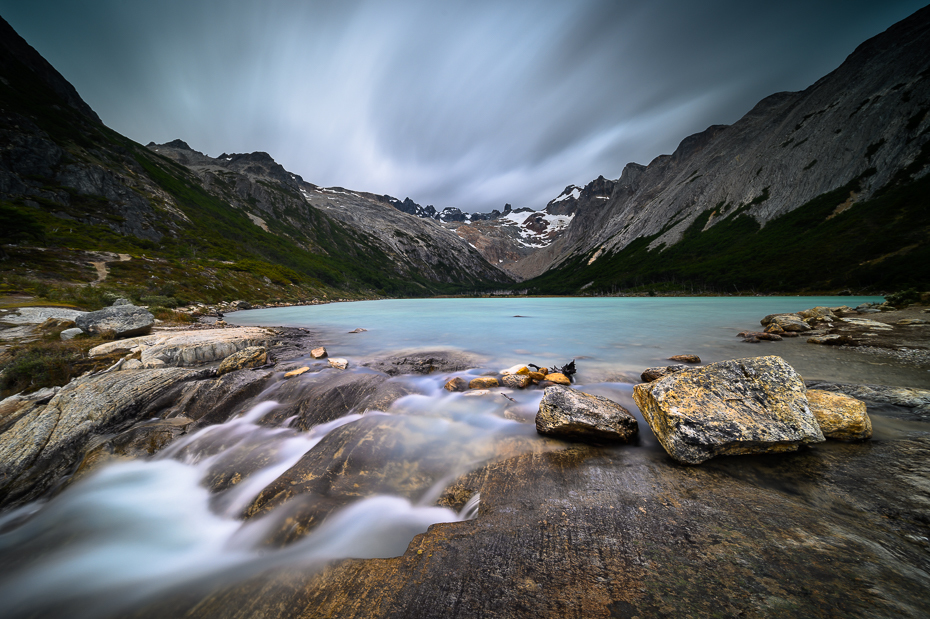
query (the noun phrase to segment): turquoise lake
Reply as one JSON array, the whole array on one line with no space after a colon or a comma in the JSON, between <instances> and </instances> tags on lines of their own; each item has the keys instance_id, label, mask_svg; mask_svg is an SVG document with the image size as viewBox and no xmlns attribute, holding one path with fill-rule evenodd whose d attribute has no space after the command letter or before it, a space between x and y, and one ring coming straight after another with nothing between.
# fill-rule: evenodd
<instances>
[{"instance_id":1,"label":"turquoise lake","mask_svg":"<svg viewBox=\"0 0 930 619\"><path fill-rule=\"evenodd\" d=\"M855 305L883 300L879 297L709 297L438 299L367 301L241 311L226 316L230 324L305 327L318 334L331 355L356 360L403 351L424 350L459 350L476 354L490 370L523 362L546 366L561 365L576 358L579 383L636 381L643 368L667 364L666 357L689 352L700 356L705 363L734 358L775 354L784 357L807 379L922 386L930 383L927 373L858 353L807 344L806 338L754 344L743 343L735 334L744 330L761 330L760 319L769 314L798 311L817 306ZM347 333L357 328L368 329L361 333Z\"/></svg>"}]
</instances>

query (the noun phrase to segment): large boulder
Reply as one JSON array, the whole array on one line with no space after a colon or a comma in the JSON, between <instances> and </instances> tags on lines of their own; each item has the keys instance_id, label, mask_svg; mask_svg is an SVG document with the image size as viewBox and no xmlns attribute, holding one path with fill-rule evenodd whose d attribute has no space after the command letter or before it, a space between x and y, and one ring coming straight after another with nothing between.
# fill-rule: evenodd
<instances>
[{"instance_id":1,"label":"large boulder","mask_svg":"<svg viewBox=\"0 0 930 619\"><path fill-rule=\"evenodd\" d=\"M779 327L786 332L802 332L811 330L810 325L802 319L799 314L778 314L767 316L760 321L763 326L767 326L773 324Z\"/></svg>"},{"instance_id":2,"label":"large boulder","mask_svg":"<svg viewBox=\"0 0 930 619\"><path fill-rule=\"evenodd\" d=\"M866 411L866 404L860 400L843 394L822 390L808 389L807 396L810 408L825 437L841 440L863 440L871 438L872 432L871 421Z\"/></svg>"},{"instance_id":3,"label":"large boulder","mask_svg":"<svg viewBox=\"0 0 930 619\"><path fill-rule=\"evenodd\" d=\"M650 383L634 386L634 399L657 438L670 456L681 463L698 464L718 455L751 454L794 451L800 444L822 442L824 437L809 407L802 379L789 364L776 355L718 362L699 368L690 368Z\"/></svg>"},{"instance_id":4,"label":"large boulder","mask_svg":"<svg viewBox=\"0 0 930 619\"><path fill-rule=\"evenodd\" d=\"M604 397L588 394L558 385L545 388L535 420L537 433L564 439L627 442L638 434L638 424L635 418L622 406Z\"/></svg>"},{"instance_id":5,"label":"large boulder","mask_svg":"<svg viewBox=\"0 0 930 619\"><path fill-rule=\"evenodd\" d=\"M113 332L117 338L124 338L146 334L150 332L155 320L153 315L145 308L132 305L122 305L109 307L96 311L87 313L76 317L75 321L78 327L87 333L98 334L109 332Z\"/></svg>"}]
</instances>

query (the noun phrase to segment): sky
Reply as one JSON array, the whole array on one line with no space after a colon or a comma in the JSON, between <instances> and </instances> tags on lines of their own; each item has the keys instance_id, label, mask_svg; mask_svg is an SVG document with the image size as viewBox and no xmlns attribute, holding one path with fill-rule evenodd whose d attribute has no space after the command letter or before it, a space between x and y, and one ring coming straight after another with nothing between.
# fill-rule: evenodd
<instances>
[{"instance_id":1,"label":"sky","mask_svg":"<svg viewBox=\"0 0 930 619\"><path fill-rule=\"evenodd\" d=\"M71 83L108 126L142 144L179 139L205 154L263 151L309 182L412 199L418 203L476 212L504 206L541 208L570 184L583 185L601 175L615 180L629 161L647 164L658 155L671 153L683 138L715 124L732 124L769 93L802 90L837 67L859 44L922 7L927 0L791 0L771 1L693 0L329 0L0 0L0 14Z\"/></svg>"}]
</instances>

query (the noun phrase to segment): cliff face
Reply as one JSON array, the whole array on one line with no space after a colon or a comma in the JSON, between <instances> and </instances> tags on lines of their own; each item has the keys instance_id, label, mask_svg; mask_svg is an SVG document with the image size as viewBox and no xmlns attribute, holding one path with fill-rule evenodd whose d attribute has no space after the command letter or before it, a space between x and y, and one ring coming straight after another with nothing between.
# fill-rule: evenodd
<instances>
[{"instance_id":1,"label":"cliff face","mask_svg":"<svg viewBox=\"0 0 930 619\"><path fill-rule=\"evenodd\" d=\"M319 211L344 225L366 243L376 247L386 258L382 267L393 271L399 277L418 278L445 284L481 284L486 281L505 283L511 278L486 261L476 249L434 220L409 214L392 206L392 198L337 187L325 188L317 186L286 170L266 153L226 154L213 158L193 150L180 139L163 145L149 144L149 149L188 168L198 176L207 190L241 211L257 226L266 231L294 238L298 236L286 229L301 230L312 224L314 211Z\"/></svg>"},{"instance_id":2,"label":"cliff face","mask_svg":"<svg viewBox=\"0 0 930 619\"><path fill-rule=\"evenodd\" d=\"M711 212L701 229L708 230L736 216L749 216L762 227L824 194L853 183L857 186L838 201L853 204L869 200L892 185L919 180L927 173L927 144L930 139L930 8L922 10L858 47L837 70L801 92L773 94L760 102L732 126L715 126L684 139L672 155L661 155L646 166L630 163L615 182L598 179L585 187L577 201L577 214L561 239L526 259L516 270L525 277L532 277L574 258L593 260L622 251L637 239L649 238L650 249L673 247L697 220ZM607 200L596 199L601 192L610 192Z\"/></svg>"}]
</instances>

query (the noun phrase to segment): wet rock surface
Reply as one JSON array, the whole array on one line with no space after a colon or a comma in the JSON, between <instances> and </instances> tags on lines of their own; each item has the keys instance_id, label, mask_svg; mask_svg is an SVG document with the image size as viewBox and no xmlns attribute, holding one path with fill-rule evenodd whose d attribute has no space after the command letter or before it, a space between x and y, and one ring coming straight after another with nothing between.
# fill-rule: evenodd
<instances>
[{"instance_id":1,"label":"wet rock surface","mask_svg":"<svg viewBox=\"0 0 930 619\"><path fill-rule=\"evenodd\" d=\"M443 373L461 371L477 366L479 362L473 357L462 353L443 351L431 351L406 354L400 354L364 363L364 366L384 373L390 376L396 376L406 374L428 374L436 372Z\"/></svg>"},{"instance_id":2,"label":"wet rock surface","mask_svg":"<svg viewBox=\"0 0 930 619\"><path fill-rule=\"evenodd\" d=\"M693 368L669 375L659 380L634 387L634 399L661 444L674 459L687 464L698 464L715 456L792 451L802 444L823 442L823 436L808 406L804 385L799 375L781 357L769 356L719 362L700 368Z\"/></svg>"},{"instance_id":3,"label":"wet rock surface","mask_svg":"<svg viewBox=\"0 0 930 619\"><path fill-rule=\"evenodd\" d=\"M872 437L872 425L866 411L866 406L864 402L846 395L828 391L808 389L807 394L808 402L812 412L825 437L840 440L864 440Z\"/></svg>"},{"instance_id":4,"label":"wet rock surface","mask_svg":"<svg viewBox=\"0 0 930 619\"><path fill-rule=\"evenodd\" d=\"M567 440L621 442L629 442L637 435L638 427L636 419L622 406L606 398L555 385L550 387L546 387L535 418L536 429L541 434Z\"/></svg>"}]
</instances>

